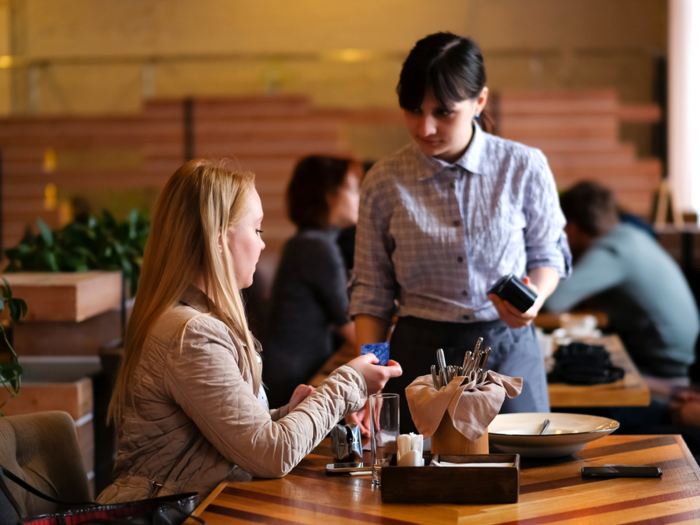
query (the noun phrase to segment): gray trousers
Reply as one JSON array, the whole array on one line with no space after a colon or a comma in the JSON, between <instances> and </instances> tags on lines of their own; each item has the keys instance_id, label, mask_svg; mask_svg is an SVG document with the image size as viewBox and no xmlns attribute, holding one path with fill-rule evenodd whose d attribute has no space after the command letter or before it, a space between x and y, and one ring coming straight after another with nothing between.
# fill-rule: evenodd
<instances>
[{"instance_id":1,"label":"gray trousers","mask_svg":"<svg viewBox=\"0 0 700 525\"><path fill-rule=\"evenodd\" d=\"M523 389L520 395L513 399L505 399L500 413L529 412L549 412L550 408L543 357L532 325L518 329L512 329L500 320L486 322L466 323L437 322L413 317L402 317L398 321L390 342L390 358L399 362L403 370L403 375L388 382L383 391L399 393L401 401L400 414L401 433L415 432L405 395L405 389L416 377L430 374L430 365L436 364L436 349L443 348L448 365L461 365L466 351L474 348L477 338L484 337L482 348L491 347L490 356L486 368L504 375L523 378Z\"/></svg>"}]
</instances>

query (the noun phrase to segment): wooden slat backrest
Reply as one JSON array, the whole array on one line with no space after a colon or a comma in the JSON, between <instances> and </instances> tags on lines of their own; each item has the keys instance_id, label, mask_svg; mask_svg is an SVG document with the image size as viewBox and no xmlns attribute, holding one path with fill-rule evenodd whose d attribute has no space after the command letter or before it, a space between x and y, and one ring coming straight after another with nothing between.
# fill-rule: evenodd
<instances>
[{"instance_id":1,"label":"wooden slat backrest","mask_svg":"<svg viewBox=\"0 0 700 525\"><path fill-rule=\"evenodd\" d=\"M619 129L621 121L654 122L661 116L657 105L622 106L613 90L591 90L554 92L534 91L499 91L492 108L495 113L498 135L541 149L548 159L558 187L563 190L582 180L594 180L611 187L624 209L648 218L650 214L654 192L658 187L662 173L662 163L657 159L638 159L632 145L621 143L619 139Z\"/></svg>"},{"instance_id":2,"label":"wooden slat backrest","mask_svg":"<svg viewBox=\"0 0 700 525\"><path fill-rule=\"evenodd\" d=\"M63 191L80 190L160 188L184 161L186 133L185 102L181 99L149 100L140 115L125 117L13 117L0 120L0 150L3 154L3 227L4 247L15 245L27 228L34 228L39 216L51 226L57 226L58 213L43 209L44 193L47 183L54 183ZM340 117L314 112L309 98L297 96L274 97L198 98L190 102L192 118L192 153L198 157L226 157L234 159L241 168L255 172L258 186L266 213L266 238L269 253L277 251L294 230L285 215L284 192L296 160L308 154L348 155L340 140ZM84 152L108 155L137 156L139 165L89 166L57 164L55 172L45 172L45 156L50 149L59 153Z\"/></svg>"}]
</instances>

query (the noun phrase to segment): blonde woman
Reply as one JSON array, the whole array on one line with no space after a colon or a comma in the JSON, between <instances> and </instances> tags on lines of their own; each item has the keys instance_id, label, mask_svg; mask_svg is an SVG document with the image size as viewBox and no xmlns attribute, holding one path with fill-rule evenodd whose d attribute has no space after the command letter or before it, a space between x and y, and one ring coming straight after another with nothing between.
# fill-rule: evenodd
<instances>
[{"instance_id":1,"label":"blonde woman","mask_svg":"<svg viewBox=\"0 0 700 525\"><path fill-rule=\"evenodd\" d=\"M139 287L125 342L125 355L109 408L109 416L118 427L119 449L114 471L115 481L97 497L101 504L193 491L205 496L223 480L284 476L320 442L339 419L363 406L368 395L381 389L390 377L401 375L401 367L393 361L388 367L376 366L374 356L362 356L333 372L316 390L304 385L295 390L289 405L270 411L261 382L261 365L256 342L249 331L239 291L251 285L255 267L264 244L260 236L263 212L252 174L230 170L224 164L197 159L182 166L168 181L157 203L146 248Z\"/></svg>"}]
</instances>

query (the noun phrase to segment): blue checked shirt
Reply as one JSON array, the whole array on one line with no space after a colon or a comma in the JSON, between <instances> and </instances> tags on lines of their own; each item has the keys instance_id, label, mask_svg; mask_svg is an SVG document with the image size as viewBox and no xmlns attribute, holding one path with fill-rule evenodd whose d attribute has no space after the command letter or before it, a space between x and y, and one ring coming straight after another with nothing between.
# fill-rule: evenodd
<instances>
[{"instance_id":1,"label":"blue checked shirt","mask_svg":"<svg viewBox=\"0 0 700 525\"><path fill-rule=\"evenodd\" d=\"M487 296L487 290L501 277L509 273L522 277L530 270L539 267L553 267L563 279L570 273L571 257L563 227L565 220L560 208L554 180L546 159L541 151L485 133L475 125L473 139L465 154L453 165L425 155L414 142L377 163L363 180L351 291L350 315L368 314L389 320L393 314L447 322L495 321L499 315Z\"/></svg>"}]
</instances>

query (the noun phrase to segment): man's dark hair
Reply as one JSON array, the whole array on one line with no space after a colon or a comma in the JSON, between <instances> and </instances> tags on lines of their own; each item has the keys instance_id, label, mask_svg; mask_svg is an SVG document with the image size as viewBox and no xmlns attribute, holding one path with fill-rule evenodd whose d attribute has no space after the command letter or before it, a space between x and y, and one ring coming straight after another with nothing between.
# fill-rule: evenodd
<instances>
[{"instance_id":1,"label":"man's dark hair","mask_svg":"<svg viewBox=\"0 0 700 525\"><path fill-rule=\"evenodd\" d=\"M349 159L312 155L302 159L297 163L287 190L287 203L290 220L300 228L326 228L329 212L327 196L343 185L347 173L352 163Z\"/></svg>"},{"instance_id":2,"label":"man's dark hair","mask_svg":"<svg viewBox=\"0 0 700 525\"><path fill-rule=\"evenodd\" d=\"M596 182L585 181L578 184L561 194L560 199L561 208L568 222L577 226L583 233L596 237L604 234L619 222L618 207L616 200L612 191Z\"/></svg>"}]
</instances>

